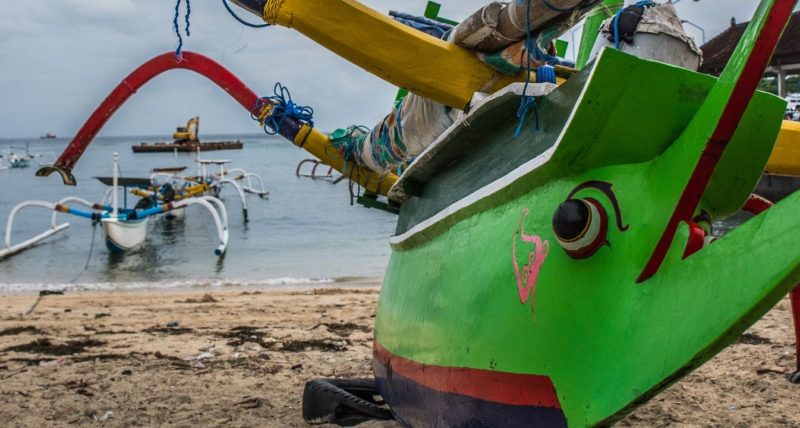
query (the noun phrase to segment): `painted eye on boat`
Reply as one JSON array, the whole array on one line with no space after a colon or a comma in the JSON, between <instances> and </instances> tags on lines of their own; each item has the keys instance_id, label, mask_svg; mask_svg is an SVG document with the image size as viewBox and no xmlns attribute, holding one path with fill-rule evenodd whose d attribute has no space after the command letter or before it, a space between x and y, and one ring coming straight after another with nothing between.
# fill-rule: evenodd
<instances>
[{"instance_id":1,"label":"painted eye on boat","mask_svg":"<svg viewBox=\"0 0 800 428\"><path fill-rule=\"evenodd\" d=\"M588 181L578 186L569 193L566 200L557 208L552 221L556 240L569 256L574 259L586 259L596 253L600 248L609 243L607 236L609 229L609 217L605 208L598 200L589 197L583 198L574 198L577 193L586 189L592 189L602 192L607 198L614 210L617 229L621 232L628 231L629 225L623 225L621 212L617 198L612 189L613 184L601 181Z\"/></svg>"},{"instance_id":2,"label":"painted eye on boat","mask_svg":"<svg viewBox=\"0 0 800 428\"><path fill-rule=\"evenodd\" d=\"M572 259L585 259L596 253L601 247L607 243L608 216L602 205L596 200L592 198L583 198L579 199L569 199L558 206L553 218L553 227L558 243Z\"/></svg>"}]
</instances>

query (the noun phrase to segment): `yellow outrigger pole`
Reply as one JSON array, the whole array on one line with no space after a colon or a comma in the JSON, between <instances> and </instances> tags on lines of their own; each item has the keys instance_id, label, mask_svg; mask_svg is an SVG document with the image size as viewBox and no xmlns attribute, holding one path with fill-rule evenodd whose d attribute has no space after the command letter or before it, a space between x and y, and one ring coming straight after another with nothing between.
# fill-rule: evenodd
<instances>
[{"instance_id":1,"label":"yellow outrigger pole","mask_svg":"<svg viewBox=\"0 0 800 428\"><path fill-rule=\"evenodd\" d=\"M526 81L526 70L512 76L501 74L481 61L475 53L409 27L354 0L327 0L322 4L305 0L230 0L243 8L259 16L267 23L292 28L296 30L345 59L384 80L418 95L461 110L469 104L475 92L494 92L514 82ZM575 70L564 67L556 67L557 83L562 84ZM536 82L536 73L530 73L530 82Z\"/></svg>"}]
</instances>

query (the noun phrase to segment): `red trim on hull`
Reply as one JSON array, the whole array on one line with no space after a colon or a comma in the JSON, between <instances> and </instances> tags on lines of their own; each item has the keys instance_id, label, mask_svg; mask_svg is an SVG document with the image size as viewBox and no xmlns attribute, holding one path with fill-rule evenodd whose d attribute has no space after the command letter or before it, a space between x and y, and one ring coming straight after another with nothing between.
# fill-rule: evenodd
<instances>
[{"instance_id":1,"label":"red trim on hull","mask_svg":"<svg viewBox=\"0 0 800 428\"><path fill-rule=\"evenodd\" d=\"M773 206L773 203L767 199L761 196L752 193L741 210L755 215L760 214L768 209Z\"/></svg>"},{"instance_id":2,"label":"red trim on hull","mask_svg":"<svg viewBox=\"0 0 800 428\"><path fill-rule=\"evenodd\" d=\"M486 370L456 367L445 367L422 364L393 354L375 342L374 347L374 357L392 371L423 386L440 392L464 395L486 401L511 405L545 407L557 409L561 408L554 386L549 377L540 375L517 374Z\"/></svg>"},{"instance_id":3,"label":"red trim on hull","mask_svg":"<svg viewBox=\"0 0 800 428\"><path fill-rule=\"evenodd\" d=\"M690 221L699 204L717 164L734 133L751 100L791 14L797 0L775 0L766 22L755 43L754 47L737 82L718 123L704 150L674 211L650 259L637 280L640 283L652 277L659 269L673 241L680 223Z\"/></svg>"}]
</instances>

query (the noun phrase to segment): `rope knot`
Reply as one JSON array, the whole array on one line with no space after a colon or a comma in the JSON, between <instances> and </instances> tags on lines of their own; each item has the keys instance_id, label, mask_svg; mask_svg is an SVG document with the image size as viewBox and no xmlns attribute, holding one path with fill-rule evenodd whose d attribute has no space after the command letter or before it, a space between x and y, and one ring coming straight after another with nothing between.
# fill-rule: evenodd
<instances>
[{"instance_id":1,"label":"rope knot","mask_svg":"<svg viewBox=\"0 0 800 428\"><path fill-rule=\"evenodd\" d=\"M276 135L281 129L286 119L290 118L313 127L313 109L308 106L302 106L295 103L291 98L289 90L279 82L274 86L274 95L269 97L260 98L257 102L255 107L251 115L254 119L259 121L268 135Z\"/></svg>"}]
</instances>

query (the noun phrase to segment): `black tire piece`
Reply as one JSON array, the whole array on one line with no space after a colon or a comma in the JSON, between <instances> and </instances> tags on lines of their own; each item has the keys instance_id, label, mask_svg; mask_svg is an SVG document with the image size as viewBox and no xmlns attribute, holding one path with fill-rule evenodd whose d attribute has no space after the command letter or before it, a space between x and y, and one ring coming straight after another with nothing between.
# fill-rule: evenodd
<instances>
[{"instance_id":1,"label":"black tire piece","mask_svg":"<svg viewBox=\"0 0 800 428\"><path fill-rule=\"evenodd\" d=\"M615 18L619 34L619 38L620 42L633 43L633 37L636 32L639 23L642 18L645 8L642 6L631 5L623 9L621 13ZM609 41L615 42L614 21L611 22Z\"/></svg>"},{"instance_id":2,"label":"black tire piece","mask_svg":"<svg viewBox=\"0 0 800 428\"><path fill-rule=\"evenodd\" d=\"M303 396L303 419L310 424L318 424L331 423L343 426L352 426L370 420L393 420L393 415L389 410L381 406L384 402L374 399L379 394L372 379L320 379L310 381L306 383Z\"/></svg>"},{"instance_id":3,"label":"black tire piece","mask_svg":"<svg viewBox=\"0 0 800 428\"><path fill-rule=\"evenodd\" d=\"M799 370L795 372L789 377L789 381L794 384L800 384L800 370Z\"/></svg>"}]
</instances>

